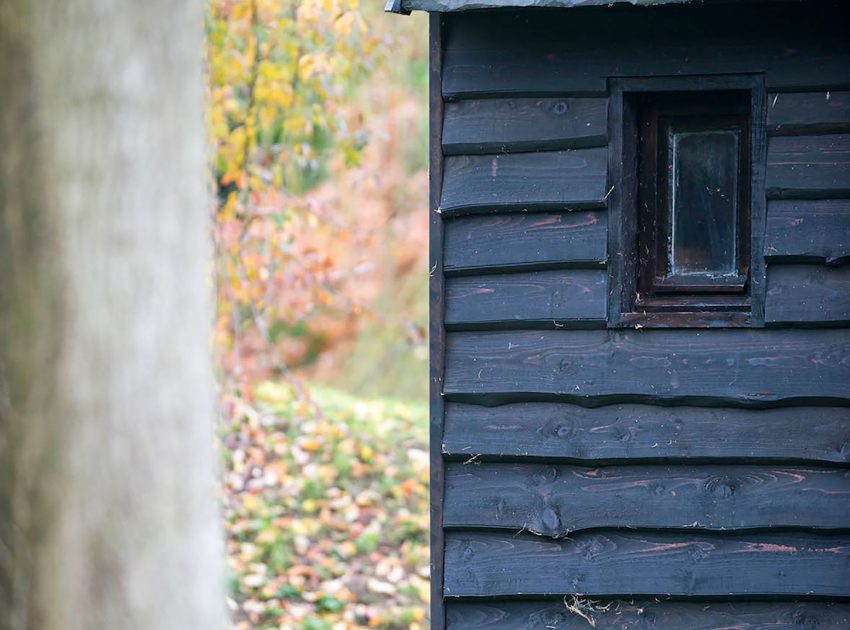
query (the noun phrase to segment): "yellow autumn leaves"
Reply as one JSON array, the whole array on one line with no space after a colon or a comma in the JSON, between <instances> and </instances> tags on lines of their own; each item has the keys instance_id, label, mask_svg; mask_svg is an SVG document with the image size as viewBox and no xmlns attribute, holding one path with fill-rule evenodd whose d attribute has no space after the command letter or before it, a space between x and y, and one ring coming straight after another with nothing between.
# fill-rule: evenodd
<instances>
[{"instance_id":1,"label":"yellow autumn leaves","mask_svg":"<svg viewBox=\"0 0 850 630\"><path fill-rule=\"evenodd\" d=\"M239 344L242 334L258 338L250 343L273 344L276 330L295 327L302 318L332 301L333 283L327 274L333 263L331 255L317 256L298 244L311 238L303 223L320 223L326 231L335 227L319 217L304 194L324 178L331 163L355 164L366 141L361 115L351 109L348 96L373 65L377 41L369 32L357 0L210 0L207 21L208 130L212 156L212 182L216 192L215 218L217 255L218 317L217 338L224 348Z\"/></svg>"}]
</instances>

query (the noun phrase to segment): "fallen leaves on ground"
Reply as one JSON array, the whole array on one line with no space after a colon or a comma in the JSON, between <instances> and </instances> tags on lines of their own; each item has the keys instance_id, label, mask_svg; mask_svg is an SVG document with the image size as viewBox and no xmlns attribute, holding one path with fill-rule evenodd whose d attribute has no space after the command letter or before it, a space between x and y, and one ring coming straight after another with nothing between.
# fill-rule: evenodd
<instances>
[{"instance_id":1,"label":"fallen leaves on ground","mask_svg":"<svg viewBox=\"0 0 850 630\"><path fill-rule=\"evenodd\" d=\"M383 399L360 400L329 389L313 388L308 394L290 385L266 382L221 396L225 421L220 436L224 467L222 494L227 532L230 576L228 603L234 614L237 629L270 628L309 630L341 630L350 628L417 629L428 627L428 490L427 405Z\"/></svg>"}]
</instances>

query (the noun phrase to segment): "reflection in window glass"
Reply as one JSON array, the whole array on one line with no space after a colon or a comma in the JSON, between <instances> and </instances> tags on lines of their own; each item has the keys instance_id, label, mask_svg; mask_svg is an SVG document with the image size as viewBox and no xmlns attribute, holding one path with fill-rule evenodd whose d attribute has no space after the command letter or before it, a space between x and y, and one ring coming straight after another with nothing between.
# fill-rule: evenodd
<instances>
[{"instance_id":1,"label":"reflection in window glass","mask_svg":"<svg viewBox=\"0 0 850 630\"><path fill-rule=\"evenodd\" d=\"M715 130L695 132L671 132L670 144L671 158L671 216L670 275L734 275L736 271L736 231L738 207L738 179L739 132L735 130Z\"/></svg>"}]
</instances>

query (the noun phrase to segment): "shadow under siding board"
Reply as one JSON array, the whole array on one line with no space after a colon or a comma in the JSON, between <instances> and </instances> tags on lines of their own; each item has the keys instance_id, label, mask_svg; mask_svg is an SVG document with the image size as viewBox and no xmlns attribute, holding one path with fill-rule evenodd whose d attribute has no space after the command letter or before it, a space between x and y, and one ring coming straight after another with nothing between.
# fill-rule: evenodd
<instances>
[{"instance_id":1,"label":"shadow under siding board","mask_svg":"<svg viewBox=\"0 0 850 630\"><path fill-rule=\"evenodd\" d=\"M440 209L445 217L471 212L496 212L508 210L561 210L603 207L607 172L607 151L604 147L566 151L494 155L446 157L444 161L444 175Z\"/></svg>"},{"instance_id":2,"label":"shadow under siding board","mask_svg":"<svg viewBox=\"0 0 850 630\"><path fill-rule=\"evenodd\" d=\"M563 213L507 213L494 215L453 218L445 223L444 271L449 274L555 267L603 267L607 254L607 224L605 211L589 210Z\"/></svg>"},{"instance_id":3,"label":"shadow under siding board","mask_svg":"<svg viewBox=\"0 0 850 630\"><path fill-rule=\"evenodd\" d=\"M445 422L442 450L447 457L464 460L475 454L485 461L489 458L534 458L561 461L626 464L629 460L672 461L695 460L756 462L781 460L814 463L850 464L850 409L843 407L788 407L773 409L754 409L683 407L663 407L635 404L622 404L591 408L565 403L515 403L491 407L449 402L445 407Z\"/></svg>"},{"instance_id":4,"label":"shadow under siding board","mask_svg":"<svg viewBox=\"0 0 850 630\"><path fill-rule=\"evenodd\" d=\"M696 532L664 533L615 530L580 532L560 540L542 538L529 533L450 531L446 532L444 595L448 598L465 597L553 596L565 593L580 593L586 597L630 595L639 596L667 595L683 597L774 596L850 597L850 534L822 534L791 532L755 532L743 534Z\"/></svg>"},{"instance_id":5,"label":"shadow under siding board","mask_svg":"<svg viewBox=\"0 0 850 630\"><path fill-rule=\"evenodd\" d=\"M625 527L639 529L695 529L719 531L779 528L850 529L850 472L845 468L733 465L631 465L590 468L570 465L489 463L474 465L455 462L447 464L443 526L449 528L495 528L516 531L525 530L544 537L561 538L581 530Z\"/></svg>"},{"instance_id":6,"label":"shadow under siding board","mask_svg":"<svg viewBox=\"0 0 850 630\"><path fill-rule=\"evenodd\" d=\"M850 132L850 91L823 91L823 92L767 94L767 132L772 135L795 135L809 133L823 133Z\"/></svg>"},{"instance_id":7,"label":"shadow under siding board","mask_svg":"<svg viewBox=\"0 0 850 630\"><path fill-rule=\"evenodd\" d=\"M768 203L767 222L765 242L765 257L771 264L789 262L824 262L828 264L842 264L850 261L850 199L836 200L773 200Z\"/></svg>"},{"instance_id":8,"label":"shadow under siding board","mask_svg":"<svg viewBox=\"0 0 850 630\"><path fill-rule=\"evenodd\" d=\"M590 406L618 402L646 402L751 405L801 404L850 405L850 330L766 330L738 329L693 331L681 330L463 332L447 333L444 396L453 401L497 403L557 398L564 402L579 402Z\"/></svg>"},{"instance_id":9,"label":"shadow under siding board","mask_svg":"<svg viewBox=\"0 0 850 630\"><path fill-rule=\"evenodd\" d=\"M605 95L609 76L669 76L764 73L767 87L772 90L811 91L822 89L847 89L850 85L850 47L847 43L844 2L828 3L774 3L767 11L762 4L720 3L713 6L616 7L566 11L531 9L447 14L447 34L443 72L443 96L449 99L507 96Z\"/></svg>"},{"instance_id":10,"label":"shadow under siding board","mask_svg":"<svg viewBox=\"0 0 850 630\"><path fill-rule=\"evenodd\" d=\"M766 174L766 190L768 198L843 198L850 197L850 134L831 134L825 135L791 136L775 136L768 139Z\"/></svg>"},{"instance_id":11,"label":"shadow under siding board","mask_svg":"<svg viewBox=\"0 0 850 630\"><path fill-rule=\"evenodd\" d=\"M607 273L603 270L572 269L480 276L466 276L447 279L445 321L447 327L515 326L570 327L593 324L604 328L607 311Z\"/></svg>"},{"instance_id":12,"label":"shadow under siding board","mask_svg":"<svg viewBox=\"0 0 850 630\"><path fill-rule=\"evenodd\" d=\"M467 100L446 104L442 142L445 155L496 153L584 148L605 146L607 139L607 98L539 98L535 99L517 98L518 99Z\"/></svg>"},{"instance_id":13,"label":"shadow under siding board","mask_svg":"<svg viewBox=\"0 0 850 630\"><path fill-rule=\"evenodd\" d=\"M634 630L656 628L699 630L716 630L720 628L734 628L738 630L765 630L769 628L810 628L820 630L844 630L850 626L850 604L834 602L727 602L705 601L610 600L588 603L585 598L579 598L575 603L587 618L570 611L562 599L555 601L450 601L447 606L448 630L586 630L591 626L586 618L592 619L596 630L622 630L626 628ZM567 602L573 603L568 596Z\"/></svg>"},{"instance_id":14,"label":"shadow under siding board","mask_svg":"<svg viewBox=\"0 0 850 630\"><path fill-rule=\"evenodd\" d=\"M768 266L765 312L765 320L768 325L819 324L839 324L850 323L850 266L830 267L819 265L772 265Z\"/></svg>"}]
</instances>

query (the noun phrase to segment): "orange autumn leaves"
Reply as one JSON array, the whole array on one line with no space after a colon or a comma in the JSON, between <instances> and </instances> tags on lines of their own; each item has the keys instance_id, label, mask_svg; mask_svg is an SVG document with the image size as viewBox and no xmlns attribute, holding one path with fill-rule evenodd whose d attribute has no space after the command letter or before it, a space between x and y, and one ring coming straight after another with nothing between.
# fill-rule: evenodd
<instances>
[{"instance_id":1,"label":"orange autumn leaves","mask_svg":"<svg viewBox=\"0 0 850 630\"><path fill-rule=\"evenodd\" d=\"M217 343L226 356L225 372L239 377L243 347L253 345L260 353L264 370L287 367L287 352L271 351L280 338L292 337L304 320L321 310L350 311L357 307L338 292L339 285L352 271L335 258L331 242L339 249L357 248L344 224L306 194L333 169L356 164L367 140L362 115L351 103L350 93L372 69L377 52L377 39L371 35L356 0L211 0L207 17L208 127L212 158L212 179L216 194L215 219L217 307ZM298 360L306 352L299 345Z\"/></svg>"}]
</instances>

